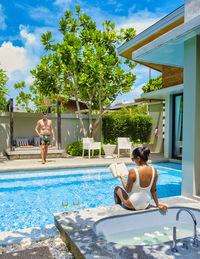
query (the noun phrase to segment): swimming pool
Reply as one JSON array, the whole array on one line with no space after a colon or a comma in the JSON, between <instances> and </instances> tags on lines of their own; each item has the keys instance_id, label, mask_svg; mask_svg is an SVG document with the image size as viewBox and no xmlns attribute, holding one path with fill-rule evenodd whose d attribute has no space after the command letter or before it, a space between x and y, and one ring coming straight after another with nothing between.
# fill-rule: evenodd
<instances>
[{"instance_id":1,"label":"swimming pool","mask_svg":"<svg viewBox=\"0 0 200 259\"><path fill-rule=\"evenodd\" d=\"M0 215L0 231L6 231L31 227L48 225L53 223L53 213L63 211L89 208L103 206L114 205L113 192L115 185L121 185L120 178L114 179L108 168L109 167L98 167L94 168L87 168L65 169L42 171L9 172L0 174L0 202L1 206ZM165 163L153 164L157 168L159 176L157 186L158 198L181 195L181 181L182 173L180 164ZM77 201L79 202L77 207L73 203ZM130 165L129 169L134 166ZM67 205L68 202L68 207L62 207Z\"/></svg>"}]
</instances>

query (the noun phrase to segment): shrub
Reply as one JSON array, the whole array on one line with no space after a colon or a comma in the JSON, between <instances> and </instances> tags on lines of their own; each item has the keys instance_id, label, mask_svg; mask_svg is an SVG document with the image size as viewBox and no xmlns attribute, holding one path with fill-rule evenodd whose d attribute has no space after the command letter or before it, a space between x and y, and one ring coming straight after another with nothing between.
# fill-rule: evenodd
<instances>
[{"instance_id":1,"label":"shrub","mask_svg":"<svg viewBox=\"0 0 200 259\"><path fill-rule=\"evenodd\" d=\"M67 149L67 153L73 156L82 156L83 149L83 145L82 141L78 141L74 142L68 145ZM105 154L102 146L103 144L102 142L101 145L101 155L104 155ZM97 151L96 149L94 152L94 155L98 155L99 153L98 149ZM84 153L85 156L88 155L88 150L85 150Z\"/></svg>"},{"instance_id":2,"label":"shrub","mask_svg":"<svg viewBox=\"0 0 200 259\"><path fill-rule=\"evenodd\" d=\"M128 137L129 135L129 115L120 115L113 113L109 113L105 115L104 115L102 119L103 122L102 129L104 137L104 142L109 143L113 142L112 143L117 141L117 137Z\"/></svg>"},{"instance_id":3,"label":"shrub","mask_svg":"<svg viewBox=\"0 0 200 259\"><path fill-rule=\"evenodd\" d=\"M139 139L141 143L148 142L150 137L152 126L152 120L150 116L144 115L137 115L130 117L130 130L129 134L131 138L134 142L138 142L138 138Z\"/></svg>"},{"instance_id":4,"label":"shrub","mask_svg":"<svg viewBox=\"0 0 200 259\"><path fill-rule=\"evenodd\" d=\"M75 141L77 142L73 142L73 143L68 145L67 150L68 154L72 155L73 156L80 156L82 155L83 145L81 141Z\"/></svg>"},{"instance_id":5,"label":"shrub","mask_svg":"<svg viewBox=\"0 0 200 259\"><path fill-rule=\"evenodd\" d=\"M136 115L132 116L128 115L120 115L116 113L107 113L103 118L103 123L102 130L104 137L104 142L109 143L116 143L118 137L130 137L132 141L137 142L138 142L138 138L142 143L147 141L148 143L151 132L152 124L152 120L150 116L144 115Z\"/></svg>"}]
</instances>

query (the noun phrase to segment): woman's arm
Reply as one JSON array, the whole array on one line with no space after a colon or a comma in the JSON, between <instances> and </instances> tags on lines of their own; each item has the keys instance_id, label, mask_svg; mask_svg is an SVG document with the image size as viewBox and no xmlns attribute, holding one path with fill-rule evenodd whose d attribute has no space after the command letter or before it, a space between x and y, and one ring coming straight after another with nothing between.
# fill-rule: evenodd
<instances>
[{"instance_id":1,"label":"woman's arm","mask_svg":"<svg viewBox=\"0 0 200 259\"><path fill-rule=\"evenodd\" d=\"M151 189L151 193L154 201L157 207L162 210L165 211L167 210L167 206L163 204L159 203L158 199L157 194L156 184L158 179L158 174L156 169L155 168L155 172L154 181Z\"/></svg>"},{"instance_id":2,"label":"woman's arm","mask_svg":"<svg viewBox=\"0 0 200 259\"><path fill-rule=\"evenodd\" d=\"M127 184L125 180L125 176L120 176L121 181L124 189L128 192L131 192L133 184L134 183L136 179L136 175L134 169L131 169L129 172L128 177Z\"/></svg>"}]
</instances>

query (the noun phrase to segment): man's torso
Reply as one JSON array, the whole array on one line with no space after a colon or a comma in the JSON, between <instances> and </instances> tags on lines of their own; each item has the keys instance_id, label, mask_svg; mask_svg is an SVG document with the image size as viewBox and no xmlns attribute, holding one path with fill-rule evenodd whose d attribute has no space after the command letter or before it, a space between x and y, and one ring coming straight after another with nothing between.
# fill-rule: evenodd
<instances>
[{"instance_id":1,"label":"man's torso","mask_svg":"<svg viewBox=\"0 0 200 259\"><path fill-rule=\"evenodd\" d=\"M51 120L48 120L48 119L44 121L42 118L39 122L40 128L40 134L48 134L48 136L51 132L51 122L52 124Z\"/></svg>"}]
</instances>

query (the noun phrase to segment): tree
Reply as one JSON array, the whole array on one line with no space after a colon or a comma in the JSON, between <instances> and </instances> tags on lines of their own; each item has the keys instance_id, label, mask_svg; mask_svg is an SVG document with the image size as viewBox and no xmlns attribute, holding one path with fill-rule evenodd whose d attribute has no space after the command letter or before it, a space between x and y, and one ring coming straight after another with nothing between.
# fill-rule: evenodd
<instances>
[{"instance_id":1,"label":"tree","mask_svg":"<svg viewBox=\"0 0 200 259\"><path fill-rule=\"evenodd\" d=\"M150 79L148 83L142 87L143 92L145 93L160 90L158 89L162 89L162 75L158 76L158 77L154 79Z\"/></svg>"},{"instance_id":2,"label":"tree","mask_svg":"<svg viewBox=\"0 0 200 259\"><path fill-rule=\"evenodd\" d=\"M14 84L14 89L18 90L18 96L16 96L16 104L22 107L24 107L27 112L41 112L46 111L48 107L51 107L51 113L56 113L57 111L57 107L56 103L59 99L59 96L53 96L50 98L46 98L39 92L37 88L32 85L30 85L29 89L29 93L25 93L24 91L27 87L24 81L17 83ZM66 108L62 106L61 107L61 112L65 112L66 110ZM63 103L67 103L68 101L68 99L64 99L62 98ZM56 104L52 106L53 103L55 103Z\"/></svg>"},{"instance_id":3,"label":"tree","mask_svg":"<svg viewBox=\"0 0 200 259\"><path fill-rule=\"evenodd\" d=\"M145 103L143 104L139 104L135 106L134 105L127 107L126 106L122 106L121 109L117 110L112 113L115 113L121 115L130 115L128 116L137 115L147 115L147 104Z\"/></svg>"},{"instance_id":4,"label":"tree","mask_svg":"<svg viewBox=\"0 0 200 259\"><path fill-rule=\"evenodd\" d=\"M76 101L77 109L84 136L95 136L104 111L104 107L110 106L119 94L129 92L135 80L135 76L130 71L126 72L122 67L122 60L117 56L116 46L122 41L127 41L135 36L135 30L131 28L126 30L122 29L116 33L115 29L115 25L109 21L103 22L103 31L96 29L96 23L92 21L88 15L81 13L80 7L77 6L75 15L69 11L65 11L65 16L60 20L59 29L63 36L63 41L56 43L52 38L51 32L42 35L42 42L45 47L45 50L50 52L41 59L41 63L37 65L36 69L31 71L35 78L34 85L44 96L61 95L69 98L74 97ZM89 125L89 132L85 129L79 104L79 100L84 101L88 107ZM131 63L128 59L123 63L131 69L135 68L135 63ZM97 112L97 119L93 122L92 114L95 109Z\"/></svg>"},{"instance_id":5,"label":"tree","mask_svg":"<svg viewBox=\"0 0 200 259\"><path fill-rule=\"evenodd\" d=\"M8 93L8 90L6 86L7 84L8 78L5 71L4 70L0 68L0 111L5 111L6 109L7 98L6 97Z\"/></svg>"}]
</instances>

